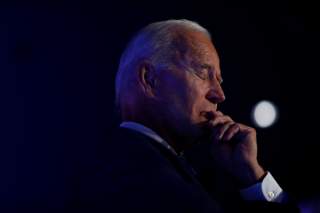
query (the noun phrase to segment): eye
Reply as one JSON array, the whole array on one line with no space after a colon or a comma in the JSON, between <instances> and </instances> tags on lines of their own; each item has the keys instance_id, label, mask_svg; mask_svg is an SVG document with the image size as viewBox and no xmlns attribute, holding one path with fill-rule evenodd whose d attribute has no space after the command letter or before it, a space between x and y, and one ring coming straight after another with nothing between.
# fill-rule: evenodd
<instances>
[{"instance_id":1,"label":"eye","mask_svg":"<svg viewBox=\"0 0 320 213\"><path fill-rule=\"evenodd\" d=\"M207 64L203 64L201 65L200 65L196 71L196 75L203 80L205 80L212 79L213 75L212 77L213 73L211 71L211 66Z\"/></svg>"},{"instance_id":2,"label":"eye","mask_svg":"<svg viewBox=\"0 0 320 213\"><path fill-rule=\"evenodd\" d=\"M209 79L210 75L209 77L208 69L206 68L202 68L200 69L195 71L195 73L197 76L198 77L203 80L205 80Z\"/></svg>"}]
</instances>

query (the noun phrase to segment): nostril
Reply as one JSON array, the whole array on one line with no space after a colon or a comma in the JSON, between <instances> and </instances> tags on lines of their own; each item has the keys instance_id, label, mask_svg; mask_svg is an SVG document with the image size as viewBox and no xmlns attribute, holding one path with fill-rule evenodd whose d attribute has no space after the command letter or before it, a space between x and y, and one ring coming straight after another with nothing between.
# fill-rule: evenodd
<instances>
[{"instance_id":1,"label":"nostril","mask_svg":"<svg viewBox=\"0 0 320 213\"><path fill-rule=\"evenodd\" d=\"M225 93L214 93L214 94L207 96L207 98L210 102L215 103L219 103L223 102L226 98L224 94Z\"/></svg>"},{"instance_id":2,"label":"nostril","mask_svg":"<svg viewBox=\"0 0 320 213\"><path fill-rule=\"evenodd\" d=\"M225 101L226 97L223 93L222 95L222 96L221 100L222 98L221 102Z\"/></svg>"}]
</instances>

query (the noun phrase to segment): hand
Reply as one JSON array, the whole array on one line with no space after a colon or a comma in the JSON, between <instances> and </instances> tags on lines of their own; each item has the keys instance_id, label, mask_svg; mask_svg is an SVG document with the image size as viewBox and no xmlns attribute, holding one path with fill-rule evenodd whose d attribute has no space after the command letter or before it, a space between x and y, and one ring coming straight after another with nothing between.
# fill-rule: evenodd
<instances>
[{"instance_id":1,"label":"hand","mask_svg":"<svg viewBox=\"0 0 320 213\"><path fill-rule=\"evenodd\" d=\"M234 122L229 116L223 115L221 112L217 111L216 112L212 112L211 119L208 123L208 126L212 131L211 139L212 143L212 153L215 160L220 167L224 169L237 179L242 186L249 186L256 183L265 173L264 169L259 164L257 160L257 142L255 129L239 123Z\"/></svg>"}]
</instances>

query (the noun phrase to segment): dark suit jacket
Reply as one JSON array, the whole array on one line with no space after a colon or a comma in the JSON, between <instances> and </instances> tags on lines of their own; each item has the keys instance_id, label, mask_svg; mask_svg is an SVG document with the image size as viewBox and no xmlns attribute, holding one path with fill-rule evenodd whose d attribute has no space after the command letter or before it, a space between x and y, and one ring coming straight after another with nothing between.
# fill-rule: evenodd
<instances>
[{"instance_id":1,"label":"dark suit jacket","mask_svg":"<svg viewBox=\"0 0 320 213\"><path fill-rule=\"evenodd\" d=\"M119 128L110 141L108 141L104 147L99 149L100 157L90 174L83 177L79 182L79 189L77 197L69 207L79 212L154 212L192 212L196 213L209 212L223 212L223 209L216 200L213 199L200 183L191 169L186 162L152 139L138 132L129 129ZM291 212L291 208L281 205L265 203L243 204L244 212L262 212L263 210L275 212ZM240 212L237 206L235 211Z\"/></svg>"}]
</instances>

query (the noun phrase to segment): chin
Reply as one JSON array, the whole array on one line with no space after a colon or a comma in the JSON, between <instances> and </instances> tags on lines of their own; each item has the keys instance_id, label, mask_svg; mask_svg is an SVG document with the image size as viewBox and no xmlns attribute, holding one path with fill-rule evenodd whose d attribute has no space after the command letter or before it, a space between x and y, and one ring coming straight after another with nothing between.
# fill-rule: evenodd
<instances>
[{"instance_id":1,"label":"chin","mask_svg":"<svg viewBox=\"0 0 320 213\"><path fill-rule=\"evenodd\" d=\"M194 138L198 141L208 140L210 137L212 133L212 129L208 127L208 123L207 121L203 121L194 125Z\"/></svg>"},{"instance_id":2,"label":"chin","mask_svg":"<svg viewBox=\"0 0 320 213\"><path fill-rule=\"evenodd\" d=\"M204 136L205 132L206 132L204 128L203 129L203 125L199 124L193 124L189 130L185 132L187 133L186 136L187 136L189 140L193 141L197 141Z\"/></svg>"}]
</instances>

